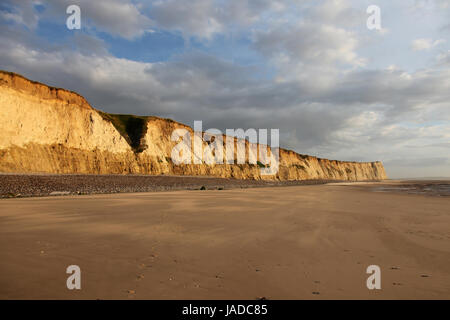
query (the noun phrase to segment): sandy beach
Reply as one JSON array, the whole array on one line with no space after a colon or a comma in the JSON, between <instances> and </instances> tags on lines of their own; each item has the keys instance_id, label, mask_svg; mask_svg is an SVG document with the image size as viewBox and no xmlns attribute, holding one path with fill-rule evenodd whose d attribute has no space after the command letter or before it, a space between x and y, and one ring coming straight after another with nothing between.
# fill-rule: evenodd
<instances>
[{"instance_id":1,"label":"sandy beach","mask_svg":"<svg viewBox=\"0 0 450 320\"><path fill-rule=\"evenodd\" d=\"M0 200L0 299L291 299L450 299L450 197L436 197L418 194L387 192L375 192L373 183L353 185L321 185L222 190L191 190L164 192L5 199ZM67 290L66 285L66 267L77 264L81 269L82 290ZM366 286L366 267L377 264L381 269L381 290L368 290Z\"/></svg>"}]
</instances>

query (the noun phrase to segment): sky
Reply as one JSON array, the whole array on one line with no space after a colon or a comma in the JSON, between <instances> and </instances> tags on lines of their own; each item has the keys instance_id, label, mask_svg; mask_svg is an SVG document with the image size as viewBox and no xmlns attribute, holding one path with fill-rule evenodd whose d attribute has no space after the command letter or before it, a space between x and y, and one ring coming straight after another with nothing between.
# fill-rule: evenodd
<instances>
[{"instance_id":1,"label":"sky","mask_svg":"<svg viewBox=\"0 0 450 320\"><path fill-rule=\"evenodd\" d=\"M31 1L3 0L0 4L0 69L19 73L31 79L80 93L96 108L107 112L158 116L172 119L192 126L195 120L203 120L203 129L250 128L280 129L280 146L301 153L331 159L357 161L383 161L390 178L431 177L450 177L450 0L163 0L68 0ZM66 25L68 5L80 6L81 16L81 29L69 30ZM371 4L380 7L381 28L369 30L367 9Z\"/></svg>"}]
</instances>

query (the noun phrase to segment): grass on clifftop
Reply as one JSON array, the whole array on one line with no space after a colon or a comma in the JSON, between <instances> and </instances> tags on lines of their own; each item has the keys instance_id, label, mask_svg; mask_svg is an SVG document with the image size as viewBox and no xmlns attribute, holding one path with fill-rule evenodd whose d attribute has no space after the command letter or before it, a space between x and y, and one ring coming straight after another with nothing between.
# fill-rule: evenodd
<instances>
[{"instance_id":1,"label":"grass on clifftop","mask_svg":"<svg viewBox=\"0 0 450 320\"><path fill-rule=\"evenodd\" d=\"M105 120L110 121L119 132L126 140L135 152L139 153L145 150L146 146L141 144L141 138L146 134L147 128L147 123L148 117L122 114L112 114L99 111L99 113Z\"/></svg>"}]
</instances>

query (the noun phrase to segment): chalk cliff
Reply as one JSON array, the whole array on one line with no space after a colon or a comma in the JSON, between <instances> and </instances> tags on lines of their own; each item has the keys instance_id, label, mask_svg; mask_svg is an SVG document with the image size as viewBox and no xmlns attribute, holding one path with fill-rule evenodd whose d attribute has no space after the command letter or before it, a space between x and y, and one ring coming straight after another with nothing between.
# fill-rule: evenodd
<instances>
[{"instance_id":1,"label":"chalk cliff","mask_svg":"<svg viewBox=\"0 0 450 320\"><path fill-rule=\"evenodd\" d=\"M193 130L187 126L168 119L108 114L92 108L82 96L68 90L50 87L43 84L31 81L17 74L0 71L0 172L15 172L28 173L35 172L58 173L115 174L150 174L205 175L246 179L267 179L290 180L325 179L358 181L387 179L382 162L361 163L326 160L311 156L301 155L289 150L280 149L280 165L277 175L261 175L260 168L262 163L248 164L249 155L246 156L247 164L193 164L175 165L171 159L172 149L178 142L171 141L172 132L176 129L186 129L194 140ZM202 142L204 147L208 147L207 142Z\"/></svg>"}]
</instances>

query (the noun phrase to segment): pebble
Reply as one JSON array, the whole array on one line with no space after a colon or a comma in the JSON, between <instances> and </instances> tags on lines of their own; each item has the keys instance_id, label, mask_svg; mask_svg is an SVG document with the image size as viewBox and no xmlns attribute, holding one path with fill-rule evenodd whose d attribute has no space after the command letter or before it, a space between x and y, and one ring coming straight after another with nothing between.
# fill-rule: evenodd
<instances>
[{"instance_id":1,"label":"pebble","mask_svg":"<svg viewBox=\"0 0 450 320\"><path fill-rule=\"evenodd\" d=\"M322 180L314 181L275 181L253 180L244 180L209 177L173 176L127 175L92 175L72 174L68 175L64 174L41 174L37 175L29 174L0 174L0 198L6 198L38 196L59 196L72 194L78 195L118 193L143 192L175 190L191 190L200 189L203 185L206 189L231 188L268 187L275 186L323 184L331 181Z\"/></svg>"}]
</instances>

